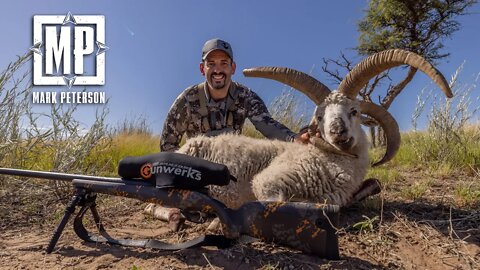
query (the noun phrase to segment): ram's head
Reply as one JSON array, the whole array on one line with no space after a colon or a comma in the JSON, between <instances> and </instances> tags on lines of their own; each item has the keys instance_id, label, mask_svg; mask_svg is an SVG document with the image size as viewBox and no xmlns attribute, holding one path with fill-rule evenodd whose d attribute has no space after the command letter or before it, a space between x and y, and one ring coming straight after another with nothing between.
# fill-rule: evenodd
<instances>
[{"instance_id":1,"label":"ram's head","mask_svg":"<svg viewBox=\"0 0 480 270\"><path fill-rule=\"evenodd\" d=\"M325 98L324 102L317 106L310 124L310 132L319 133L320 137L337 149L344 152L348 152L356 146L361 135L361 119L360 106L358 101L349 99L341 93L333 92Z\"/></svg>"},{"instance_id":2,"label":"ram's head","mask_svg":"<svg viewBox=\"0 0 480 270\"><path fill-rule=\"evenodd\" d=\"M449 98L453 96L447 81L441 73L422 57L414 53L398 49L393 49L377 53L370 56L355 66L342 81L336 91L332 92L323 84L314 78L302 72L287 68L273 67L260 67L243 70L244 75L248 77L260 77L272 79L286 84L302 92L315 102L317 106L309 126L309 132L311 132L312 143L318 147L330 152L353 156L351 149L358 143L359 134L363 131L361 127L362 114L367 115L375 120L383 129L386 135L387 147L386 152L382 159L372 166L378 166L392 159L398 150L400 143L400 135L397 122L387 110L373 103L361 101L355 98L368 81L385 70L401 65L406 64L422 71L430 77Z\"/></svg>"}]
</instances>

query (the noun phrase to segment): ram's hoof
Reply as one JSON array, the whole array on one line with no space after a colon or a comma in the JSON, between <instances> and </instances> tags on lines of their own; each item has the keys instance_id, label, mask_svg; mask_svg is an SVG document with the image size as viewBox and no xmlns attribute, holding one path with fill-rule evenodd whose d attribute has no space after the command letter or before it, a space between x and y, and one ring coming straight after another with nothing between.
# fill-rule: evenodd
<instances>
[{"instance_id":1,"label":"ram's hoof","mask_svg":"<svg viewBox=\"0 0 480 270\"><path fill-rule=\"evenodd\" d=\"M185 222L185 217L184 217L179 209L174 208L170 213L168 220L169 225L168 225L171 230L175 232L179 231L182 226Z\"/></svg>"}]
</instances>

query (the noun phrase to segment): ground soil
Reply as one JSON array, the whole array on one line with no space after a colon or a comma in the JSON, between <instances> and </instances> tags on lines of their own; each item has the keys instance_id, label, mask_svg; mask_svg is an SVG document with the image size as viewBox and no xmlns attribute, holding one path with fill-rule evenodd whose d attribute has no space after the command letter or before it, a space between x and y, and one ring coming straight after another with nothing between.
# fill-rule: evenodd
<instances>
[{"instance_id":1,"label":"ground soil","mask_svg":"<svg viewBox=\"0 0 480 270\"><path fill-rule=\"evenodd\" d=\"M57 195L65 188L39 182L40 186L32 185L30 181L0 179L5 183L0 186L0 269L219 269L480 269L480 206L463 204L455 195L455 187L459 181L470 182L479 181L478 175L431 176L419 170L408 169L399 171L401 177L384 189L380 195L341 211L338 233L341 260L330 261L272 244L258 242L237 245L227 249L197 248L172 252L135 248L128 248L103 244L94 244L83 242L73 233L72 224L68 224L53 253L46 255L45 250L50 237L64 210L64 200L59 200ZM137 238L150 237L174 243L203 234L207 225L186 224L180 232L171 232L166 224L143 214L144 203L135 200L101 195L98 205L103 224L112 235ZM424 178L429 178L429 186L419 198L407 198L405 190ZM353 225L362 221L362 229Z\"/></svg>"}]
</instances>

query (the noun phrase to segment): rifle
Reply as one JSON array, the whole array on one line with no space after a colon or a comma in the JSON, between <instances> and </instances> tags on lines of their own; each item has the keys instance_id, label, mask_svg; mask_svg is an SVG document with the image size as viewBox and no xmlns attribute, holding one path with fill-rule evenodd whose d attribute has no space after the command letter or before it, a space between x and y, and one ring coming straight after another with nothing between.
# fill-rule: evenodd
<instances>
[{"instance_id":1,"label":"rifle","mask_svg":"<svg viewBox=\"0 0 480 270\"><path fill-rule=\"evenodd\" d=\"M4 168L0 168L0 174L56 180L71 181L75 189L75 193L66 207L64 215L54 232L46 250L48 254L52 252L66 225L77 206L81 207L74 219L74 230L78 237L87 242L117 244L115 245L170 250L175 250L198 246L212 245L221 248L229 247L234 244L236 239L242 235L247 235L269 242L273 242L328 259L339 259L338 240L334 226L338 223L339 206L332 205L298 202L270 202L254 201L246 203L237 209L230 209L219 201L212 198L198 190L193 190L173 188L158 188L151 181L106 177ZM126 197L154 203L164 206L178 208L184 211L194 211L217 215L224 227L224 235L207 235L179 244L167 244L154 239L117 239L110 236L102 225L100 217L96 207L96 197L97 193ZM87 209L91 212L100 235L89 233L82 222Z\"/></svg>"}]
</instances>

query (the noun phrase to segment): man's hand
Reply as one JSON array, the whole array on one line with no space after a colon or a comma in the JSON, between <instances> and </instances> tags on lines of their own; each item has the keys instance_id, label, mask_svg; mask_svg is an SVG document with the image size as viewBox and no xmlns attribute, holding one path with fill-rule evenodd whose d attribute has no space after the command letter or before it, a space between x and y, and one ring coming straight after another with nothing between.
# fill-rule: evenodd
<instances>
[{"instance_id":1,"label":"man's hand","mask_svg":"<svg viewBox=\"0 0 480 270\"><path fill-rule=\"evenodd\" d=\"M297 134L294 138L294 142L305 144L308 144L310 141L310 134L307 132ZM318 132L314 135L319 138L321 137L321 136L319 132Z\"/></svg>"},{"instance_id":2,"label":"man's hand","mask_svg":"<svg viewBox=\"0 0 480 270\"><path fill-rule=\"evenodd\" d=\"M309 142L310 136L308 132L303 132L305 133L300 133L295 136L294 138L294 142L305 144L308 144Z\"/></svg>"}]
</instances>

